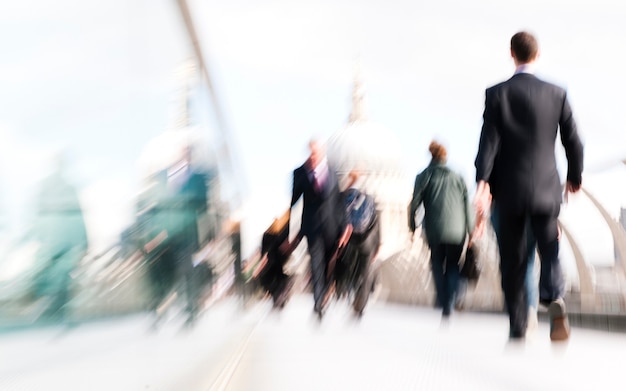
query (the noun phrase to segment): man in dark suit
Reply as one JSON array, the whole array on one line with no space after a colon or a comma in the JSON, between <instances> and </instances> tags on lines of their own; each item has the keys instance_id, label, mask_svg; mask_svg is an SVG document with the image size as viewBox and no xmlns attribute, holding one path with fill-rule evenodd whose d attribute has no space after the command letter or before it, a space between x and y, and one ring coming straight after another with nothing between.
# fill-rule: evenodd
<instances>
[{"instance_id":1,"label":"man in dark suit","mask_svg":"<svg viewBox=\"0 0 626 391\"><path fill-rule=\"evenodd\" d=\"M563 300L564 280L558 255L559 249L557 220L562 199L562 188L556 164L555 143L558 130L568 161L566 192L576 192L580 189L583 166L583 148L565 90L539 79L532 74L532 68L538 56L538 45L534 36L526 32L520 32L511 37L511 54L516 66L515 75L508 80L487 89L483 124L478 153L475 162L478 187L475 202L477 210L483 221L492 195L499 208L499 244L501 259L502 285L510 321L510 337L517 340L524 337L527 324L528 308L524 287L526 264L525 222L527 218L536 239L541 260L540 303L547 306L551 320L550 336L553 341L569 339L569 328Z\"/></svg>"},{"instance_id":2,"label":"man in dark suit","mask_svg":"<svg viewBox=\"0 0 626 391\"><path fill-rule=\"evenodd\" d=\"M310 265L314 299L315 304L314 309L321 319L330 283L327 274L328 264L336 249L346 244L349 235L344 203L340 192L336 175L329 166L322 147L316 140L309 142L310 155L306 162L293 172L293 186L291 207L303 196L303 208L301 226L299 237L306 236L310 260ZM298 239L291 246L297 245Z\"/></svg>"}]
</instances>

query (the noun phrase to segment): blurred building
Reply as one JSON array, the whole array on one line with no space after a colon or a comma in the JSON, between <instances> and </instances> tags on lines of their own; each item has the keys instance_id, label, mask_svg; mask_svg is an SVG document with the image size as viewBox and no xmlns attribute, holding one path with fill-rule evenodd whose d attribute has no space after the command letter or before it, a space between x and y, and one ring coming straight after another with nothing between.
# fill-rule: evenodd
<instances>
[{"instance_id":1,"label":"blurred building","mask_svg":"<svg viewBox=\"0 0 626 391\"><path fill-rule=\"evenodd\" d=\"M191 108L193 99L199 83L198 68L193 60L185 60L176 71L178 88L172 105L173 109L170 127L159 134L147 143L138 160L141 179L143 183L142 193L149 192L153 183L154 176L161 171L166 170L179 159L181 150L188 147L191 149L190 166L195 172L202 173L206 178L208 190L207 199L207 212L199 224L201 241L211 240L217 236L228 215L228 208L226 203L222 201L221 178L218 174L219 170L217 156L206 128L195 124Z\"/></svg>"},{"instance_id":2,"label":"blurred building","mask_svg":"<svg viewBox=\"0 0 626 391\"><path fill-rule=\"evenodd\" d=\"M407 228L407 208L411 195L411 180L403 171L401 147L393 132L381 125L368 119L365 112L365 100L363 84L357 75L355 79L352 95L352 106L347 125L333 134L328 141L327 152L328 160L337 172L341 188L344 188L347 175L352 170L360 170L362 179L362 190L374 196L378 204L382 244L379 255L380 259L386 259L405 248L409 240L409 232Z\"/></svg>"},{"instance_id":3,"label":"blurred building","mask_svg":"<svg viewBox=\"0 0 626 391\"><path fill-rule=\"evenodd\" d=\"M79 316L100 316L123 312L132 312L145 309L150 298L150 290L146 276L147 260L140 248L149 238L151 210L156 206L154 195L162 184L157 179L159 174L167 170L181 158L181 152L188 146L191 153L189 165L193 171L201 174L205 177L207 188L207 209L199 216L197 223L200 249L194 256L195 262L202 262L218 277L229 271L235 258L229 238L220 238L218 242L209 243L217 239L228 216L228 208L222 197L218 163L205 127L196 125L190 108L198 85L197 68L192 61L184 61L176 71L178 88L172 101L172 114L169 127L158 134L146 144L137 159L139 172L140 190L133 201L135 214L133 222L120 235L119 242L107 251L87 260L80 274L75 313Z\"/></svg>"},{"instance_id":4,"label":"blurred building","mask_svg":"<svg viewBox=\"0 0 626 391\"><path fill-rule=\"evenodd\" d=\"M340 185L344 184L348 173L353 170L358 170L362 175L361 189L375 197L379 211L382 245L377 259L379 276L384 298L405 303L431 305L434 301L434 288L431 280L430 261L430 251L420 227L417 231L412 242L408 226L408 206L412 196L414 173L409 174L405 171L402 148L393 131L367 117L363 82L357 73L353 85L351 110L346 126L334 133L328 140L327 153L329 161L338 173ZM474 307L492 308L501 306L502 301L499 284L495 239L495 234L485 239L481 254L485 260L483 264L484 268L479 285L473 292L472 298ZM423 208L419 209L417 219L423 218Z\"/></svg>"}]
</instances>

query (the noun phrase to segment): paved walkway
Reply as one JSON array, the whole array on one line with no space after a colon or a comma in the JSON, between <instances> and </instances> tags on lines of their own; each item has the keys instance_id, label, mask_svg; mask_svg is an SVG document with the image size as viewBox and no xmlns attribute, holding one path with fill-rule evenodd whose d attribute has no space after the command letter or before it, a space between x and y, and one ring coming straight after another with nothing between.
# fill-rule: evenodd
<instances>
[{"instance_id":1,"label":"paved walkway","mask_svg":"<svg viewBox=\"0 0 626 391\"><path fill-rule=\"evenodd\" d=\"M430 309L375 303L368 307L362 320L354 319L346 302L333 302L321 324L312 314L312 298L303 294L294 298L282 312L271 311L267 303L255 305L244 311L234 299L216 304L193 329L183 330L179 321L173 320L157 332L149 332L150 320L145 317L134 317L90 324L67 330L53 328L7 333L0 337L0 390L207 390L497 390L590 390L606 385L620 390L626 383L623 373L623 358L626 351L626 335L578 329L574 329L569 343L556 345L549 342L547 324L541 323L533 339L522 345L507 345L507 318L502 315L456 313L447 327L441 325L439 313Z\"/></svg>"}]
</instances>

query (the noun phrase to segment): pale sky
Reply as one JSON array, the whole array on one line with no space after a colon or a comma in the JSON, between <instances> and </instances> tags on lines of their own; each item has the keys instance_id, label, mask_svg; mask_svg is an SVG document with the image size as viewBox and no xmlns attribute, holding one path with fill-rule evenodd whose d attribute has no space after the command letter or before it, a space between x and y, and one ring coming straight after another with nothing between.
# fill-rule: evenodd
<instances>
[{"instance_id":1,"label":"pale sky","mask_svg":"<svg viewBox=\"0 0 626 391\"><path fill-rule=\"evenodd\" d=\"M240 0L231 2L196 1L197 20L216 73L224 76L218 80L237 130L254 129L256 134L240 144L243 155L259 160L259 150L267 151L263 159L265 171L250 177L251 186L259 192L259 202L265 206L270 201L261 194L283 194L276 209L281 210L288 201L290 171L304 159L304 143L313 134L329 135L342 127L349 113L351 86L355 64L358 58L365 79L369 117L388 128L404 148L407 174L412 178L428 161L426 146L433 137L443 140L449 148L450 163L462 172L472 187L474 171L473 163L481 124L485 88L510 76L514 68L508 49L510 36L522 28L537 34L542 49L537 75L567 88L586 149L586 160L590 190L603 200L613 215L618 215L620 205L626 206L626 171L615 163L626 156L626 134L612 118L623 106L622 92L626 87L626 79L622 70L624 55L617 48L626 45L625 11L611 2L533 1L504 2L490 1L442 1L423 4L407 1L381 1L261 2ZM611 236L595 211L590 211L584 200L567 209L568 215L575 214L571 229L581 241L594 245L581 245L587 257L601 263L613 260Z\"/></svg>"},{"instance_id":2,"label":"pale sky","mask_svg":"<svg viewBox=\"0 0 626 391\"><path fill-rule=\"evenodd\" d=\"M473 188L473 164L481 125L485 88L510 76L514 68L508 52L509 36L523 28L537 34L542 52L536 74L566 88L586 146L585 182L615 216L626 202L626 167L610 165L626 155L626 136L615 116L623 109L626 78L622 70L626 40L625 10L616 1L543 1L447 0L434 2L330 0L326 1L189 0L220 100L230 125L249 197L243 217L250 219L244 253L254 248L260 230L289 205L290 172L306 158L306 141L314 135L326 137L343 127L349 115L352 80L357 59L365 81L368 117L390 130L387 136L398 138L409 181L428 163L427 144L434 137L448 145L451 165L461 171ZM175 67L191 53L174 0L63 0L57 1L29 0L0 4L0 156L2 184L1 205L23 200L21 189L32 187L45 164L39 151L55 144L72 149L72 172L92 211L92 232L110 239L130 218L126 202L137 189L137 161L147 143L171 124L172 100L176 88ZM602 263L612 258L612 241L602 224L581 205L572 225L591 261ZM197 102L196 115L209 132L214 131L208 98Z\"/></svg>"}]
</instances>

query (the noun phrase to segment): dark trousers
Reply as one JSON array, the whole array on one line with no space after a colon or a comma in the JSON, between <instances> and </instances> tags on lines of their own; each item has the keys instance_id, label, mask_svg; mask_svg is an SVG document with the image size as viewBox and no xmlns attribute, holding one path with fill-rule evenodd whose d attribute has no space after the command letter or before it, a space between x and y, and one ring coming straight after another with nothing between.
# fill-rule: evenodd
<instances>
[{"instance_id":1,"label":"dark trousers","mask_svg":"<svg viewBox=\"0 0 626 391\"><path fill-rule=\"evenodd\" d=\"M535 281L535 257L536 241L530 227L530 221L527 217L525 230L526 234L527 264L525 284L528 305L536 309L538 306L538 287ZM496 203L493 202L491 212L491 222L495 232L497 240L499 241L499 209Z\"/></svg>"},{"instance_id":2,"label":"dark trousers","mask_svg":"<svg viewBox=\"0 0 626 391\"><path fill-rule=\"evenodd\" d=\"M373 279L370 270L372 264L380 246L380 228L378 220L371 229L371 230L363 234L357 234L353 233L341 258L337 263L335 267L334 274L337 290L341 294L347 294L349 290L353 290L356 295L355 300L359 301L361 305L365 305L372 287Z\"/></svg>"},{"instance_id":3,"label":"dark trousers","mask_svg":"<svg viewBox=\"0 0 626 391\"><path fill-rule=\"evenodd\" d=\"M526 228L527 220L537 243L538 251L541 259L539 296L541 302L549 302L562 297L564 290L564 280L558 255L559 249L557 219L557 215L514 213L501 209L498 216L499 234L499 243L501 262L502 285L506 305L510 320L510 328L511 336L516 337L523 336L527 327L528 309L527 296L525 288L528 249L527 248Z\"/></svg>"},{"instance_id":4,"label":"dark trousers","mask_svg":"<svg viewBox=\"0 0 626 391\"><path fill-rule=\"evenodd\" d=\"M443 309L443 314L448 315L451 313L454 303L459 284L460 275L459 270L459 261L463 250L464 242L457 244L435 244L431 245L431 266L436 292L436 298L437 302Z\"/></svg>"},{"instance_id":5,"label":"dark trousers","mask_svg":"<svg viewBox=\"0 0 626 391\"><path fill-rule=\"evenodd\" d=\"M335 243L324 239L324 235L309 235L307 237L308 249L310 257L310 264L311 278L313 289L313 293L316 310L321 309L322 301L328 290L329 286L329 282L326 274L330 258L333 254Z\"/></svg>"},{"instance_id":6,"label":"dark trousers","mask_svg":"<svg viewBox=\"0 0 626 391\"><path fill-rule=\"evenodd\" d=\"M159 254L156 254L149 259L147 263L148 270L147 271L148 280L150 285L151 298L149 307L152 312L156 312L159 306L161 305L173 288L176 280L176 264L173 255L170 251L165 251Z\"/></svg>"},{"instance_id":7,"label":"dark trousers","mask_svg":"<svg viewBox=\"0 0 626 391\"><path fill-rule=\"evenodd\" d=\"M270 293L275 303L277 302L279 298L286 288L289 279L288 275L284 273L284 265L287 261L287 257L278 255L271 252L268 255L267 264L262 272L260 276L260 280L262 287Z\"/></svg>"},{"instance_id":8,"label":"dark trousers","mask_svg":"<svg viewBox=\"0 0 626 391\"><path fill-rule=\"evenodd\" d=\"M177 260L178 262L178 270L179 282L178 293L186 297L185 308L188 316L188 320L193 321L197 317L199 309L200 289L198 276L192 262L192 253L190 251L186 253L180 254Z\"/></svg>"},{"instance_id":9,"label":"dark trousers","mask_svg":"<svg viewBox=\"0 0 626 391\"><path fill-rule=\"evenodd\" d=\"M191 246L180 245L178 246L173 245L166 250L156 259L152 261L149 272L152 288L153 298L151 302L151 310L156 311L163 301L173 289L176 290L178 296L185 299L185 309L188 316L188 320L193 321L198 316L199 305L200 283L197 272L192 263L192 250Z\"/></svg>"}]
</instances>

